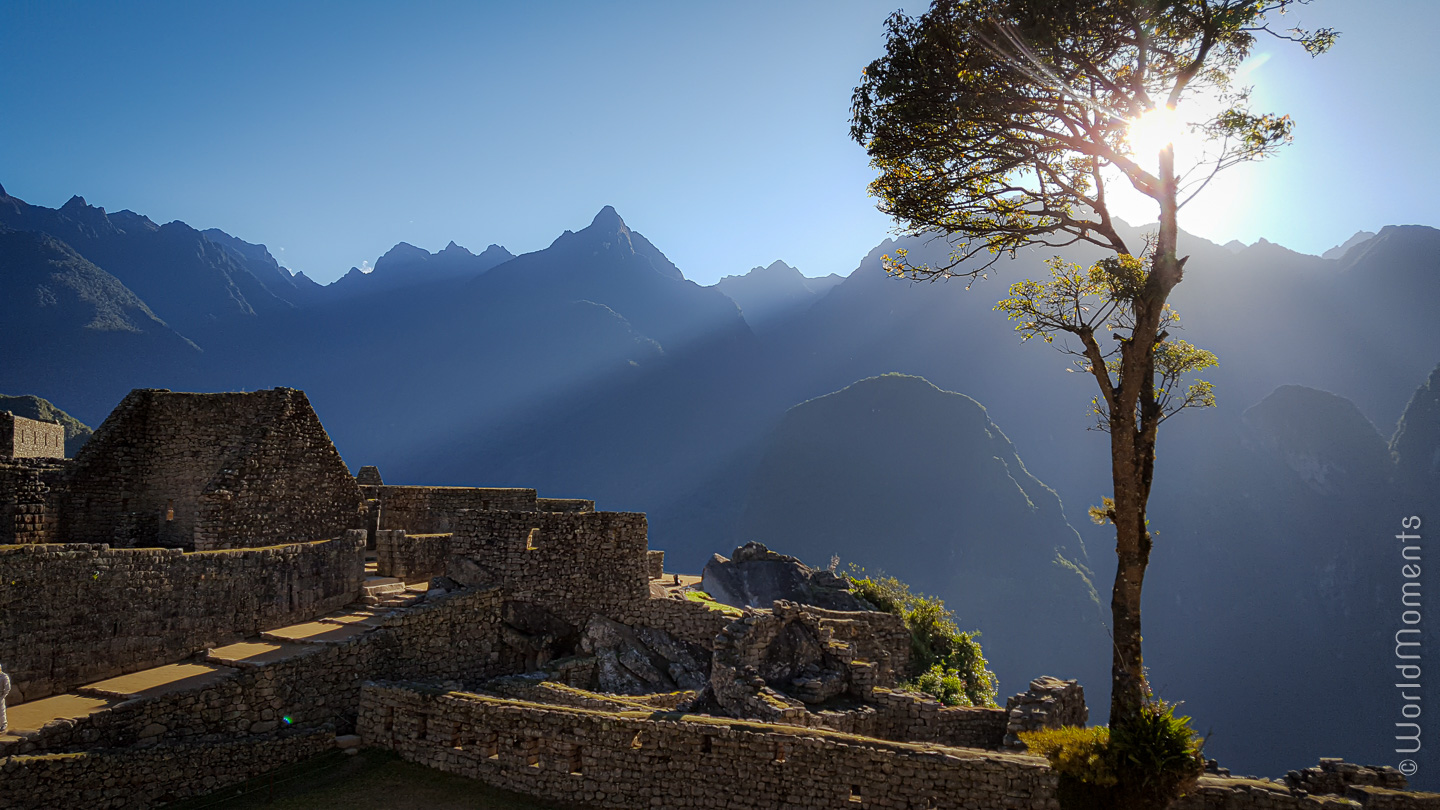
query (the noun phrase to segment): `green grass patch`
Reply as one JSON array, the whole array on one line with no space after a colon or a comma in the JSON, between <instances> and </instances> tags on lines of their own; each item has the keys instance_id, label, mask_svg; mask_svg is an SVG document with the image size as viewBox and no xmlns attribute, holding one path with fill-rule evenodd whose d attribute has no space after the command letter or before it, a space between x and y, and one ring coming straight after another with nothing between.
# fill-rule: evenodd
<instances>
[{"instance_id":1,"label":"green grass patch","mask_svg":"<svg viewBox=\"0 0 1440 810\"><path fill-rule=\"evenodd\" d=\"M743 615L743 610L734 606L722 604L718 602L706 592L696 590L684 591L685 600L701 604L709 608L737 618Z\"/></svg>"}]
</instances>

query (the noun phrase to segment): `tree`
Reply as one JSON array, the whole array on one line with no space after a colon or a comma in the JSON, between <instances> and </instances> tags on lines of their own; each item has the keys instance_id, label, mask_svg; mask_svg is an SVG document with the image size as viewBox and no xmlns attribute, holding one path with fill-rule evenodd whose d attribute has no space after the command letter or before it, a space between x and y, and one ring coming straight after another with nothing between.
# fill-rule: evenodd
<instances>
[{"instance_id":1,"label":"tree","mask_svg":"<svg viewBox=\"0 0 1440 810\"><path fill-rule=\"evenodd\" d=\"M1187 257L1177 256L1178 213L1220 170L1267 156L1291 139L1292 121L1286 116L1251 112L1248 89L1231 81L1262 33L1298 43L1315 56L1335 41L1335 30L1278 29L1274 18L1310 0L938 0L918 19L898 12L887 19L887 53L868 66L853 98L851 134L865 148L880 176L870 185L882 211L895 217L906 234L944 234L953 246L949 262L941 266L911 265L903 249L885 260L890 273L915 279L983 278L999 259L1026 247L1093 244L1111 255L1087 269L1052 259L1050 280L1017 282L997 307L1015 321L1023 337L1059 342L1100 387L1093 403L1099 427L1110 434L1113 494L1091 516L1115 526L1118 563L1111 604L1113 642L1111 728L1139 722L1149 698L1142 657L1140 598L1153 540L1147 517L1159 424L1183 408L1213 405L1211 386L1198 379L1182 389L1182 378L1215 364L1214 355L1169 336L1179 321L1166 300L1183 277ZM1158 205L1159 231L1132 248L1118 230L1107 204L1107 184L1125 183ZM1166 123L1206 145L1177 170L1175 132L1164 134L1150 154L1136 146ZM1186 114L1198 101L1205 101L1203 114Z\"/></svg>"}]
</instances>

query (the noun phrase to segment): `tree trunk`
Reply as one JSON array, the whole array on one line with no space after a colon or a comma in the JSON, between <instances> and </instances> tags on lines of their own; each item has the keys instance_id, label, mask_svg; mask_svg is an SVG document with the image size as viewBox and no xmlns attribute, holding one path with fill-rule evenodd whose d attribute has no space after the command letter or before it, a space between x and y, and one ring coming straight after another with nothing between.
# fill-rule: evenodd
<instances>
[{"instance_id":1,"label":"tree trunk","mask_svg":"<svg viewBox=\"0 0 1440 810\"><path fill-rule=\"evenodd\" d=\"M1178 220L1173 148L1161 152L1159 175L1162 181L1160 226L1147 284L1134 305L1135 322L1128 340L1121 346L1121 363L1116 400L1110 414L1117 566L1111 606L1113 634L1111 728L1125 724L1138 715L1150 693L1145 681L1142 647L1141 608L1143 583L1152 545L1147 523L1147 506L1152 482L1156 430L1160 414L1155 400L1153 351L1159 337L1169 293L1182 278L1183 263L1177 256Z\"/></svg>"}]
</instances>

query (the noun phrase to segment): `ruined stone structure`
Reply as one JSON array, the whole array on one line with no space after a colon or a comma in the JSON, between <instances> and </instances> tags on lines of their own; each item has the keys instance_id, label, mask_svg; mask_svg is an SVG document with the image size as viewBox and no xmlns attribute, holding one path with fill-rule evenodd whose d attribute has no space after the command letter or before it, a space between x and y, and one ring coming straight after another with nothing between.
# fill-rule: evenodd
<instances>
[{"instance_id":1,"label":"ruined stone structure","mask_svg":"<svg viewBox=\"0 0 1440 810\"><path fill-rule=\"evenodd\" d=\"M58 537L67 542L105 543L115 547L161 546L207 550L263 546L328 538L356 525L361 504L360 491L302 391L279 388L251 393L193 394L144 389L131 392L102 424L70 465L59 503Z\"/></svg>"},{"instance_id":2,"label":"ruined stone structure","mask_svg":"<svg viewBox=\"0 0 1440 810\"><path fill-rule=\"evenodd\" d=\"M20 543L46 543L54 541L57 525L56 499L62 488L66 464L63 460L26 458L7 461L0 460L0 545Z\"/></svg>"},{"instance_id":3,"label":"ruined stone structure","mask_svg":"<svg viewBox=\"0 0 1440 810\"><path fill-rule=\"evenodd\" d=\"M1043 759L1003 748L1019 731L1087 720L1082 689L1074 682L1039 677L1006 707L949 707L900 687L911 673L909 632L900 618L846 601L843 582L757 546L723 562L756 569L729 577L745 608L695 598L696 578L665 574L663 553L649 550L644 514L597 512L589 500L539 498L533 489L387 486L374 466L350 476L301 391L279 389L251 394L131 393L71 465L31 459L0 466L0 560L0 662L15 680L8 731L0 724L0 808L142 808L213 791L314 755L352 732L411 761L547 799L596 807L735 808L1056 808L1056 776ZM1398 773L1325 762L1282 783L1206 776L1180 810L1316 808L1314 794L1341 791L1363 807L1412 809L1435 806L1440 797L1405 792Z\"/></svg>"},{"instance_id":4,"label":"ruined stone structure","mask_svg":"<svg viewBox=\"0 0 1440 810\"><path fill-rule=\"evenodd\" d=\"M19 417L5 411L0 413L0 461L20 459L63 459L65 455L64 427L60 424Z\"/></svg>"},{"instance_id":5,"label":"ruined stone structure","mask_svg":"<svg viewBox=\"0 0 1440 810\"><path fill-rule=\"evenodd\" d=\"M59 424L19 417L7 412L0 412L0 544L50 542L54 528L54 496L65 467L64 428Z\"/></svg>"}]
</instances>

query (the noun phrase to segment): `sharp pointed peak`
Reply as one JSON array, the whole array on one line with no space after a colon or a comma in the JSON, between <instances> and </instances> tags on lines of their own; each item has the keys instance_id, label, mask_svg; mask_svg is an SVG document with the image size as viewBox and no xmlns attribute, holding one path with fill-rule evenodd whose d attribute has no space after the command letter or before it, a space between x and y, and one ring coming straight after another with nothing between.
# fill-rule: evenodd
<instances>
[{"instance_id":1,"label":"sharp pointed peak","mask_svg":"<svg viewBox=\"0 0 1440 810\"><path fill-rule=\"evenodd\" d=\"M61 210L80 208L87 208L89 207L85 199L79 195L74 195L62 206Z\"/></svg>"},{"instance_id":2,"label":"sharp pointed peak","mask_svg":"<svg viewBox=\"0 0 1440 810\"><path fill-rule=\"evenodd\" d=\"M590 228L598 227L607 231L615 231L628 230L623 220L613 206L605 205L597 214L592 221Z\"/></svg>"}]
</instances>

